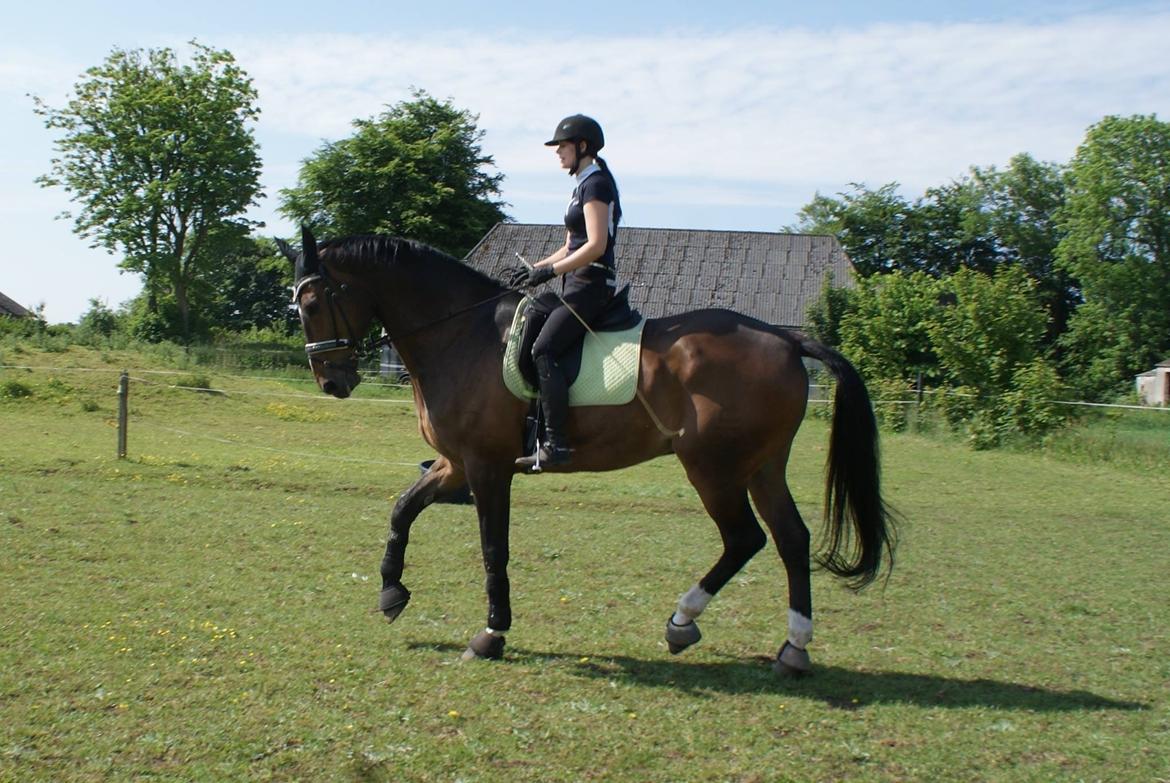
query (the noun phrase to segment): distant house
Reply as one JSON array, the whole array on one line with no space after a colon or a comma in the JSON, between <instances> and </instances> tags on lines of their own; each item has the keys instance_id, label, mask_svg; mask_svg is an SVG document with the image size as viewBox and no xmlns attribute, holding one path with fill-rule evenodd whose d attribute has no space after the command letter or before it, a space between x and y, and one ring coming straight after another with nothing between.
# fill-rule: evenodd
<instances>
[{"instance_id":1,"label":"distant house","mask_svg":"<svg viewBox=\"0 0 1170 783\"><path fill-rule=\"evenodd\" d=\"M710 307L732 309L775 325L797 329L805 328L807 310L819 297L829 272L836 287L854 287L855 271L835 237L762 232L714 231L624 227L619 229L616 257L620 285L630 284L630 304L650 318ZM499 223L469 252L464 262L494 277L503 278L505 271L517 265L517 251L532 264L564 244L564 225Z\"/></svg>"},{"instance_id":2,"label":"distant house","mask_svg":"<svg viewBox=\"0 0 1170 783\"><path fill-rule=\"evenodd\" d=\"M1159 363L1154 369L1135 377L1136 387L1139 398L1143 404L1154 406L1163 406L1170 405L1170 359Z\"/></svg>"},{"instance_id":3,"label":"distant house","mask_svg":"<svg viewBox=\"0 0 1170 783\"><path fill-rule=\"evenodd\" d=\"M33 316L33 312L19 304L7 296L0 292L0 316L6 317L23 318Z\"/></svg>"}]
</instances>

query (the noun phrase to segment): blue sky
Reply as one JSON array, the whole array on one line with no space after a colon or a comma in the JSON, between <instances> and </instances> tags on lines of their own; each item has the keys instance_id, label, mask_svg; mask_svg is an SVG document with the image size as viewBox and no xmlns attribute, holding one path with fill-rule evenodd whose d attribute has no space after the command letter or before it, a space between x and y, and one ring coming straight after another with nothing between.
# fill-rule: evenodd
<instances>
[{"instance_id":1,"label":"blue sky","mask_svg":"<svg viewBox=\"0 0 1170 783\"><path fill-rule=\"evenodd\" d=\"M770 231L794 222L796 211L817 193L835 194L855 181L875 186L898 180L909 197L963 175L969 166L1001 166L1021 151L1043 160L1068 161L1088 126L1109 114L1170 114L1170 59L1162 53L1170 34L1170 2L1033 1L937 2L734 2L615 3L341 2L23 3L8 11L0 42L0 224L7 250L0 264L0 290L29 307L43 303L50 322L74 321L95 297L114 308L141 289L138 278L117 272L117 258L89 248L56 215L70 206L65 193L33 184L52 156L52 137L33 113L30 93L62 106L84 68L100 63L112 48L184 47L190 38L232 51L258 87L262 114L256 129L264 164L265 199L252 216L266 222L268 234L290 235L294 228L275 213L279 189L294 184L299 164L323 142L348 136L352 119L372 116L420 87L479 115L485 151L496 159L510 216L522 222L558 222L570 185L542 143L560 116L580 111L596 116L607 129L607 156L621 185L627 225Z\"/></svg>"}]
</instances>

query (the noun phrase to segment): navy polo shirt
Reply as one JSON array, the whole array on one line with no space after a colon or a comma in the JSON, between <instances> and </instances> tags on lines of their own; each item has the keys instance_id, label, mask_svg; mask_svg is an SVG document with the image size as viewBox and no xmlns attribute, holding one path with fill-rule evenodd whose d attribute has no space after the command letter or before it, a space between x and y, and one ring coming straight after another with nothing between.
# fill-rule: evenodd
<instances>
[{"instance_id":1,"label":"navy polo shirt","mask_svg":"<svg viewBox=\"0 0 1170 783\"><path fill-rule=\"evenodd\" d=\"M577 183L565 213L565 223L569 237L568 250L570 254L585 244L588 239L583 205L591 201L600 201L608 206L607 242L603 255L589 265L570 272L568 276L579 278L579 282L586 283L603 277L610 286L616 285L614 281L616 268L614 250L616 237L615 214L617 207L616 194L611 182L596 163L577 173Z\"/></svg>"}]
</instances>

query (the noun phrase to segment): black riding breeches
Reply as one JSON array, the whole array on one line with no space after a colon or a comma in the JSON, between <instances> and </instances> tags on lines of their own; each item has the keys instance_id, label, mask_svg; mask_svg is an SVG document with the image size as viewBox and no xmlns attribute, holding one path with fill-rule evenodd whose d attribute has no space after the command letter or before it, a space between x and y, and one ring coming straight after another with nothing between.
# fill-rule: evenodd
<instances>
[{"instance_id":1,"label":"black riding breeches","mask_svg":"<svg viewBox=\"0 0 1170 783\"><path fill-rule=\"evenodd\" d=\"M591 324L608 304L613 290L603 283L590 285L567 291L563 294L564 301L577 313L576 317L563 303L556 307L547 316L533 345L532 355L535 360L543 356L555 361L585 335L586 328L579 318Z\"/></svg>"}]
</instances>

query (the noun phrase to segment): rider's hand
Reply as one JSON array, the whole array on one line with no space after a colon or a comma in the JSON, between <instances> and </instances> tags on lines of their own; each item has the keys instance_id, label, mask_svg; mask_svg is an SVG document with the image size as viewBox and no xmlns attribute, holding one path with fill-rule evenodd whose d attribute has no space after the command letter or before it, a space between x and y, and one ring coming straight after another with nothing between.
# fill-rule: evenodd
<instances>
[{"instance_id":1,"label":"rider's hand","mask_svg":"<svg viewBox=\"0 0 1170 783\"><path fill-rule=\"evenodd\" d=\"M551 264L546 266L536 267L528 272L526 284L529 288L533 288L542 284L556 276Z\"/></svg>"}]
</instances>

